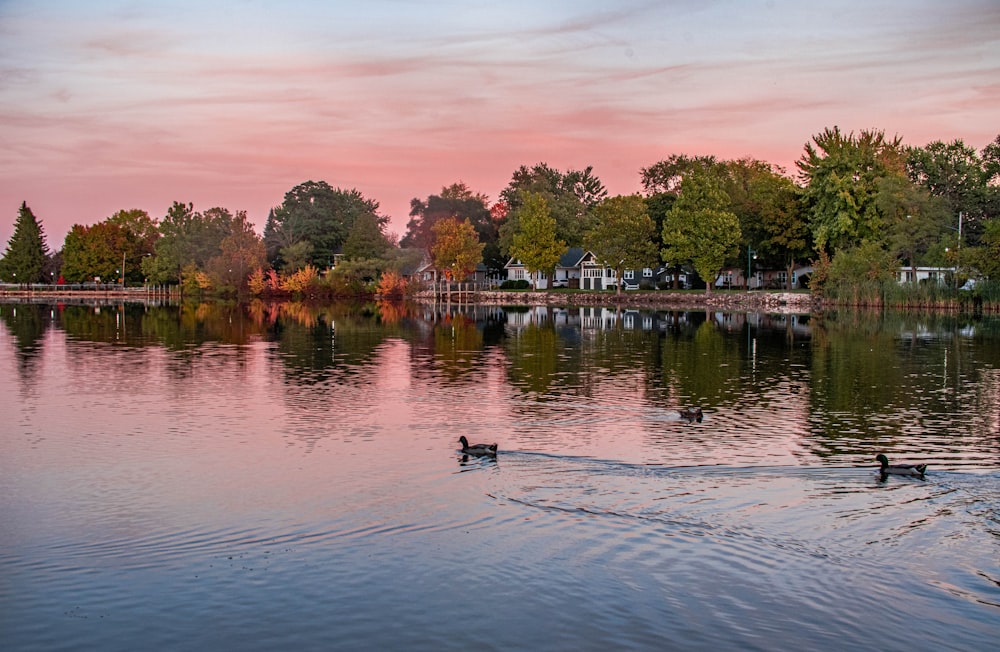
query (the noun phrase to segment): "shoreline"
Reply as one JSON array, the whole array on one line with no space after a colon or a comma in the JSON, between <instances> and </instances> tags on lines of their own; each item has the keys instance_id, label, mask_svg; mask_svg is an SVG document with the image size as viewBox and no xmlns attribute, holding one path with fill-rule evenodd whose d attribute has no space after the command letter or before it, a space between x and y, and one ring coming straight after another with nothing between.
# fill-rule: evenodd
<instances>
[{"instance_id":1,"label":"shoreline","mask_svg":"<svg viewBox=\"0 0 1000 652\"><path fill-rule=\"evenodd\" d=\"M823 309L823 301L809 293L765 291L700 293L663 291L627 291L620 294L605 291L577 292L570 293L541 290L453 290L448 295L431 290L425 290L412 295L419 303L503 305L532 306L536 305L597 306L661 309L697 309L752 310L774 312L805 313ZM114 301L181 300L181 292L144 288L111 288L104 290L70 290L41 287L28 289L0 289L0 299L21 299L65 301L95 300Z\"/></svg>"},{"instance_id":2,"label":"shoreline","mask_svg":"<svg viewBox=\"0 0 1000 652\"><path fill-rule=\"evenodd\" d=\"M414 295L417 300L426 303L472 303L487 305L510 305L529 306L538 305L587 306L609 306L623 308L752 310L779 313L810 313L824 309L823 301L810 293L800 292L753 291L736 292L728 291L709 294L671 291L627 291L620 294L601 291L564 293L560 292L522 290L482 291L452 291L449 297L433 291L423 291Z\"/></svg>"}]
</instances>

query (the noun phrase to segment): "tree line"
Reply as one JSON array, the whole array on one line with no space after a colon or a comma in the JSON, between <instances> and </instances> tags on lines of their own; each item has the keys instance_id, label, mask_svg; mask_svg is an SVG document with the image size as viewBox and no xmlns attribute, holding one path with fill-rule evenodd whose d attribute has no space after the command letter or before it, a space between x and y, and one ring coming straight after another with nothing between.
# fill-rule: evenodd
<instances>
[{"instance_id":1,"label":"tree line","mask_svg":"<svg viewBox=\"0 0 1000 652\"><path fill-rule=\"evenodd\" d=\"M519 167L494 202L459 181L424 199L413 198L405 233L400 240L386 230L390 219L379 211L379 203L354 189L333 188L324 181L305 181L287 192L281 205L270 210L262 235L255 233L244 212L217 207L198 212L193 205L175 202L161 219L137 209L119 211L98 224L73 226L59 251L49 253L41 223L23 202L0 266L0 280L13 283L113 281L129 284L183 284L203 291L272 293L326 290L329 294L404 290L406 274L427 258L446 279L462 280L480 264L499 278L508 259L519 259L532 275L550 274L570 246L593 251L599 264L617 271L663 266L697 272L710 291L716 276L727 266L786 270L789 283L797 263L813 263L813 291L830 292L844 284L889 280L901 266L955 267L968 277L1000 280L1000 136L979 151L959 140L912 147L878 130L845 133L835 126L813 136L797 162L795 175L765 161L676 154L640 170L642 194L610 197L593 169L559 171L544 163Z\"/></svg>"}]
</instances>

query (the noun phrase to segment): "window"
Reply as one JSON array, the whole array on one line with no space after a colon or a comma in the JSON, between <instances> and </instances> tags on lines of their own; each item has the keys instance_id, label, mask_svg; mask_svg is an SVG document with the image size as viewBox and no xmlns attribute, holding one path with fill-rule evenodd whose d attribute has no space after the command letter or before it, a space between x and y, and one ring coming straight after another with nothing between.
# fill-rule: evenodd
<instances>
[{"instance_id":1,"label":"window","mask_svg":"<svg viewBox=\"0 0 1000 652\"><path fill-rule=\"evenodd\" d=\"M628 269L630 270L625 270L623 274L623 278L626 280L633 280L634 278L634 270Z\"/></svg>"},{"instance_id":2,"label":"window","mask_svg":"<svg viewBox=\"0 0 1000 652\"><path fill-rule=\"evenodd\" d=\"M652 278L653 276L653 270L650 268L645 268L642 270L642 274L644 278Z\"/></svg>"}]
</instances>

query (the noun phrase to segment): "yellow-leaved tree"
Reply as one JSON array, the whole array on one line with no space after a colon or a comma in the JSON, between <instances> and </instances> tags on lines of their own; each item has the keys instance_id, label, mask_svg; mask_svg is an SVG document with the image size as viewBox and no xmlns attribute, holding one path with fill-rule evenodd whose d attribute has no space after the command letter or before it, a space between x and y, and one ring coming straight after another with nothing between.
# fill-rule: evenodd
<instances>
[{"instance_id":1,"label":"yellow-leaved tree","mask_svg":"<svg viewBox=\"0 0 1000 652\"><path fill-rule=\"evenodd\" d=\"M450 281L462 281L475 270L477 264L481 262L484 245L479 239L476 230L468 219L463 221L453 218L439 220L432 228L434 238L431 251L434 266Z\"/></svg>"}]
</instances>

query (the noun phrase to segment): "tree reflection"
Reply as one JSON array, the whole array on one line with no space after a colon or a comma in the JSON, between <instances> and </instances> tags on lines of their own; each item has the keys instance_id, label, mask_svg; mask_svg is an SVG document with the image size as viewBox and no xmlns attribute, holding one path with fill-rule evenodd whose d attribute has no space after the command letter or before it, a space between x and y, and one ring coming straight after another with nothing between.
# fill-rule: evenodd
<instances>
[{"instance_id":1,"label":"tree reflection","mask_svg":"<svg viewBox=\"0 0 1000 652\"><path fill-rule=\"evenodd\" d=\"M22 380L31 380L37 372L38 362L42 353L44 336L52 321L52 308L35 304L0 304L0 316L7 331L12 337L16 350L18 365L18 372Z\"/></svg>"}]
</instances>

